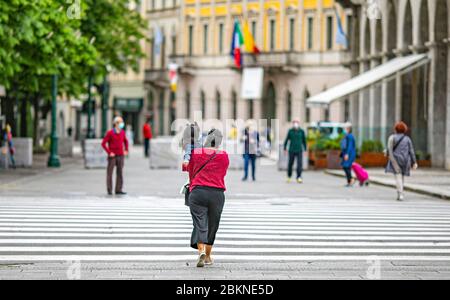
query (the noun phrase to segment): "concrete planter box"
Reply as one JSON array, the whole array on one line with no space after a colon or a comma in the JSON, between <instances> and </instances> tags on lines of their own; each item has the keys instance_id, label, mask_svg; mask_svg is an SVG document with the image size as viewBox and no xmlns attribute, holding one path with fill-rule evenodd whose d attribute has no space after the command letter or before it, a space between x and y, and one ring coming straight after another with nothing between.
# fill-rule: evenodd
<instances>
[{"instance_id":1,"label":"concrete planter box","mask_svg":"<svg viewBox=\"0 0 450 300\"><path fill-rule=\"evenodd\" d=\"M58 141L58 152L60 157L72 157L73 155L73 139L68 137L63 137L65 138L59 138Z\"/></svg>"},{"instance_id":2,"label":"concrete planter box","mask_svg":"<svg viewBox=\"0 0 450 300\"><path fill-rule=\"evenodd\" d=\"M33 142L31 138L13 138L13 140L12 140L15 150L15 154L14 156L17 168L18 167L32 167L33 163Z\"/></svg>"},{"instance_id":3,"label":"concrete planter box","mask_svg":"<svg viewBox=\"0 0 450 300\"><path fill-rule=\"evenodd\" d=\"M84 141L84 156L85 168L90 169L106 169L107 165L107 155L101 145L102 141L101 139L88 139Z\"/></svg>"},{"instance_id":4,"label":"concrete planter box","mask_svg":"<svg viewBox=\"0 0 450 300\"><path fill-rule=\"evenodd\" d=\"M177 153L172 150L173 137L159 137L151 140L150 154L150 169L181 169L183 155L181 152Z\"/></svg>"}]
</instances>

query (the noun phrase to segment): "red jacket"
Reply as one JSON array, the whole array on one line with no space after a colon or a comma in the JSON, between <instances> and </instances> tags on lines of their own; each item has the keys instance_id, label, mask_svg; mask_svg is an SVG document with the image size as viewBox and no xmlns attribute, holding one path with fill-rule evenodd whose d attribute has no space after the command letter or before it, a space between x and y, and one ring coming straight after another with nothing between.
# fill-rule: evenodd
<instances>
[{"instance_id":1,"label":"red jacket","mask_svg":"<svg viewBox=\"0 0 450 300\"><path fill-rule=\"evenodd\" d=\"M226 189L224 179L226 175L229 165L229 161L228 154L224 151L219 151L217 155L193 178L192 178L195 173L199 170L212 155L214 155L214 151L209 149L200 149L202 148L193 150L188 167L189 176L190 182L190 191L192 191L194 187L199 186L203 186L217 188L225 190Z\"/></svg>"},{"instance_id":2,"label":"red jacket","mask_svg":"<svg viewBox=\"0 0 450 300\"><path fill-rule=\"evenodd\" d=\"M108 131L105 136L102 142L102 146L109 156L112 153L116 155L117 156L123 156L124 154L124 148L128 153L128 141L124 130L121 130L120 133L116 133L115 129L111 129L113 130Z\"/></svg>"},{"instance_id":3,"label":"red jacket","mask_svg":"<svg viewBox=\"0 0 450 300\"><path fill-rule=\"evenodd\" d=\"M143 133L144 139L152 139L152 130L150 125L151 124L145 123L143 127Z\"/></svg>"}]
</instances>

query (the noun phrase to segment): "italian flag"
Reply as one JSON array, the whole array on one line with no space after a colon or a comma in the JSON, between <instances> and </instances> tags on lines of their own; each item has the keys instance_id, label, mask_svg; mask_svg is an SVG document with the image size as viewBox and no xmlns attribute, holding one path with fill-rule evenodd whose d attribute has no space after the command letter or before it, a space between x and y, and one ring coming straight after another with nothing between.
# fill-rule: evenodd
<instances>
[{"instance_id":1,"label":"italian flag","mask_svg":"<svg viewBox=\"0 0 450 300\"><path fill-rule=\"evenodd\" d=\"M233 32L232 41L231 51L230 53L231 55L234 59L235 64L237 68L241 68L242 66L242 51L241 49L244 44L244 41L241 29L238 21L236 20L234 24L234 28Z\"/></svg>"}]
</instances>

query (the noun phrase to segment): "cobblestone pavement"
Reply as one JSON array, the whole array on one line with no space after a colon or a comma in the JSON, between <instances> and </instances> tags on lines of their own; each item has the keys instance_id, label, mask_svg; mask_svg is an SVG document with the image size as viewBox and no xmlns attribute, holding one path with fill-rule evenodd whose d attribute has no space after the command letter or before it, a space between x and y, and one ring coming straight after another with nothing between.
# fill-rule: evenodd
<instances>
[{"instance_id":1,"label":"cobblestone pavement","mask_svg":"<svg viewBox=\"0 0 450 300\"><path fill-rule=\"evenodd\" d=\"M412 193L407 193L407 202L396 202L394 189L376 186L346 189L342 179L312 171L305 172L303 185L285 183L285 175L267 161L258 167L257 182L241 182L241 171L230 171L227 177L228 190L226 204L214 251L215 265L200 269L195 268L196 253L188 247L192 220L178 192L187 177L176 170L150 170L138 150L126 162L126 188L129 193L126 197L107 197L104 190L105 170L84 170L81 162L63 169L0 184L0 279L271 279L450 279L450 202Z\"/></svg>"}]
</instances>

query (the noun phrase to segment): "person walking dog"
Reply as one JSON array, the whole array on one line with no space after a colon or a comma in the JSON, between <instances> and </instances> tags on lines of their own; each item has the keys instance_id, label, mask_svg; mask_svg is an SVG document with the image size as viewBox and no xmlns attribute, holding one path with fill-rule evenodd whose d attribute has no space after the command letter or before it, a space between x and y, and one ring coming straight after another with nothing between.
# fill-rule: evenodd
<instances>
[{"instance_id":1,"label":"person walking dog","mask_svg":"<svg viewBox=\"0 0 450 300\"><path fill-rule=\"evenodd\" d=\"M203 148L197 150L192 153L188 168L190 182L189 187L188 205L192 216L194 226L191 237L191 247L198 250L199 256L198 255L197 267L202 267L213 264L211 256L212 249L219 226L225 200L224 190L226 189L224 180L229 166L229 158L227 152L218 150L223 140L223 135L219 130L213 129L207 135Z\"/></svg>"},{"instance_id":2,"label":"person walking dog","mask_svg":"<svg viewBox=\"0 0 450 300\"><path fill-rule=\"evenodd\" d=\"M300 126L299 121L295 120L293 123L293 127L289 130L284 143L284 148L285 154L289 155L287 175L288 177L287 181L290 182L292 176L295 159L297 159L297 179L296 177L298 183L303 183L302 175L303 167L303 151L307 150L306 140L306 136L304 130ZM287 149L289 143L289 151Z\"/></svg>"},{"instance_id":3,"label":"person walking dog","mask_svg":"<svg viewBox=\"0 0 450 300\"><path fill-rule=\"evenodd\" d=\"M107 132L102 142L102 146L108 155L107 178L107 189L108 195L112 195L113 185L112 180L114 168L116 168L116 178L115 195L123 195L127 194L123 190L123 172L125 156L128 155L128 150L129 144L124 130L125 124L121 117L116 117L113 122L114 128Z\"/></svg>"},{"instance_id":4,"label":"person walking dog","mask_svg":"<svg viewBox=\"0 0 450 300\"><path fill-rule=\"evenodd\" d=\"M408 130L408 126L403 122L398 122L394 128L394 134L389 137L388 144L387 154L389 158L385 173L392 173L395 177L397 189L397 201L404 201L404 186L405 176L410 176L411 166L415 171L418 167L412 141L406 134Z\"/></svg>"}]
</instances>

